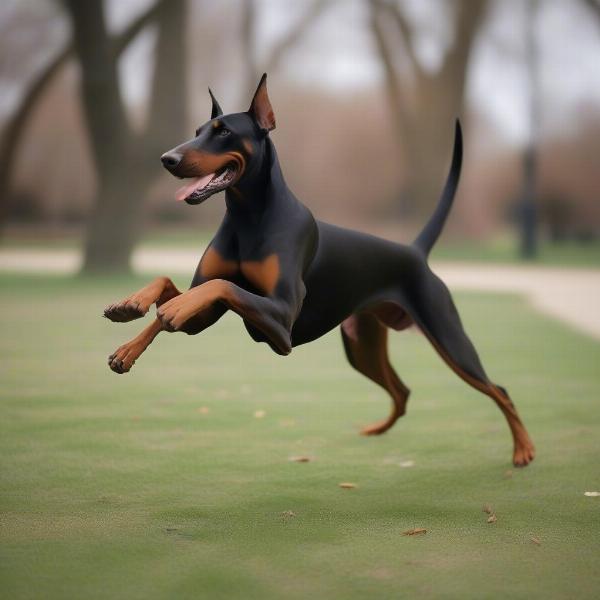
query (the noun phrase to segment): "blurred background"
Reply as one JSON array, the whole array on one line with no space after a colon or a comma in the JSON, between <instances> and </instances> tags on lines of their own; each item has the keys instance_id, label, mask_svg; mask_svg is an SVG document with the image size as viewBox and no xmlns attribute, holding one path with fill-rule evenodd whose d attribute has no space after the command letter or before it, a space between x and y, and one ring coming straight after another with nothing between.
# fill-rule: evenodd
<instances>
[{"instance_id":1,"label":"blurred background","mask_svg":"<svg viewBox=\"0 0 600 600\"><path fill-rule=\"evenodd\" d=\"M422 225L438 199L451 154L454 118L462 118L466 147L462 184L437 256L455 258L544 259L599 263L600 259L600 3L595 0L235 0L106 0L102 1L6 0L0 6L0 244L6 246L68 246L82 251L81 265L88 271L127 270L132 253L140 242L190 246L209 237L225 210L220 196L197 208L173 202L177 182L163 170L158 159L163 152L192 135L196 127L209 118L209 84L227 113L246 110L261 73L267 71L278 127L273 135L290 188L319 217L407 242Z\"/></svg>"}]
</instances>

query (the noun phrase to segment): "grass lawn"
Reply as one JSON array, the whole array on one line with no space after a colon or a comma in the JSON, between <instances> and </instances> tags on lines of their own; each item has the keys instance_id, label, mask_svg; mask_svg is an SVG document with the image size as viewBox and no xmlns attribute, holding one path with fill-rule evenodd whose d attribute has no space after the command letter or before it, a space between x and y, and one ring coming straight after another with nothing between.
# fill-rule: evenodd
<instances>
[{"instance_id":1,"label":"grass lawn","mask_svg":"<svg viewBox=\"0 0 600 600\"><path fill-rule=\"evenodd\" d=\"M358 427L384 416L389 407L385 394L346 365L338 332L282 358L250 340L237 316L228 316L200 337L163 334L128 375L116 376L106 366L106 356L141 327L139 323L115 325L99 317L103 307L141 284L136 279L76 280L1 276L0 328L0 596L4 598L168 599L371 598L597 598L600 588L600 498L585 497L583 492L600 490L600 345L532 312L518 297L460 294L456 301L490 375L509 389L536 443L539 457L527 470L512 470L509 431L492 401L467 387L444 366L421 336L410 332L391 336L392 360L413 392L407 416L387 435L374 439L357 436ZM498 520L488 525L482 505L491 504ZM425 535L406 537L401 533L416 526L428 529ZM316 460L302 464L289 462L291 455L310 455ZM354 482L357 489L339 489L339 482Z\"/></svg>"}]
</instances>

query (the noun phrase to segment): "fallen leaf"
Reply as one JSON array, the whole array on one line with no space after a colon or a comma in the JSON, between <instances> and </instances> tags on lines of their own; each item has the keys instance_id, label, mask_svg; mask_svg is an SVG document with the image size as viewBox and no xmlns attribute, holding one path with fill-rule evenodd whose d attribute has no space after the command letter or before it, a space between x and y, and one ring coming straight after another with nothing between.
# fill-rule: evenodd
<instances>
[{"instance_id":1,"label":"fallen leaf","mask_svg":"<svg viewBox=\"0 0 600 600\"><path fill-rule=\"evenodd\" d=\"M513 470L506 470L504 474L504 478L509 479L513 477Z\"/></svg>"},{"instance_id":2,"label":"fallen leaf","mask_svg":"<svg viewBox=\"0 0 600 600\"><path fill-rule=\"evenodd\" d=\"M600 492L596 491L587 491L583 494L586 496L591 497L598 497L600 496Z\"/></svg>"},{"instance_id":3,"label":"fallen leaf","mask_svg":"<svg viewBox=\"0 0 600 600\"><path fill-rule=\"evenodd\" d=\"M308 456L293 456L289 458L289 461L294 462L304 463L309 462L313 459L312 458Z\"/></svg>"},{"instance_id":4,"label":"fallen leaf","mask_svg":"<svg viewBox=\"0 0 600 600\"><path fill-rule=\"evenodd\" d=\"M407 536L411 536L424 534L428 531L424 528L414 528L403 532L403 535Z\"/></svg>"},{"instance_id":5,"label":"fallen leaf","mask_svg":"<svg viewBox=\"0 0 600 600\"><path fill-rule=\"evenodd\" d=\"M532 536L530 538L531 542L532 542L537 545L541 545L541 541L536 537Z\"/></svg>"},{"instance_id":6,"label":"fallen leaf","mask_svg":"<svg viewBox=\"0 0 600 600\"><path fill-rule=\"evenodd\" d=\"M207 414L210 412L210 408L205 406L204 406L197 409L197 412L201 414Z\"/></svg>"},{"instance_id":7,"label":"fallen leaf","mask_svg":"<svg viewBox=\"0 0 600 600\"><path fill-rule=\"evenodd\" d=\"M177 529L179 528L171 527L167 527L165 529L167 532L171 532L179 530Z\"/></svg>"},{"instance_id":8,"label":"fallen leaf","mask_svg":"<svg viewBox=\"0 0 600 600\"><path fill-rule=\"evenodd\" d=\"M266 415L266 411L262 410L258 410L254 412L254 417L257 418L262 418Z\"/></svg>"},{"instance_id":9,"label":"fallen leaf","mask_svg":"<svg viewBox=\"0 0 600 600\"><path fill-rule=\"evenodd\" d=\"M353 489L357 487L357 485L353 483L347 482L343 482L339 484L339 487L345 489Z\"/></svg>"},{"instance_id":10,"label":"fallen leaf","mask_svg":"<svg viewBox=\"0 0 600 600\"><path fill-rule=\"evenodd\" d=\"M398 467L399 466L403 468L409 468L414 466L414 461L410 460L405 460L407 461L402 461L398 463Z\"/></svg>"},{"instance_id":11,"label":"fallen leaf","mask_svg":"<svg viewBox=\"0 0 600 600\"><path fill-rule=\"evenodd\" d=\"M488 523L495 523L497 520L497 518L495 514L492 514L488 517L487 522Z\"/></svg>"},{"instance_id":12,"label":"fallen leaf","mask_svg":"<svg viewBox=\"0 0 600 600\"><path fill-rule=\"evenodd\" d=\"M281 512L281 516L286 517L296 517L297 515L293 511L289 510Z\"/></svg>"},{"instance_id":13,"label":"fallen leaf","mask_svg":"<svg viewBox=\"0 0 600 600\"><path fill-rule=\"evenodd\" d=\"M487 504L483 506L483 512L488 514L492 514L493 512L491 505Z\"/></svg>"}]
</instances>

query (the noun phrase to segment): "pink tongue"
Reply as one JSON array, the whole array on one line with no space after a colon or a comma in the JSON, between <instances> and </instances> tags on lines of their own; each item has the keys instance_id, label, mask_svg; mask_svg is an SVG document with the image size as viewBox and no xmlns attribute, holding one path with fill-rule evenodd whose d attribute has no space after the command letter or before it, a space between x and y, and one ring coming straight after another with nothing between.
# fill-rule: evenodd
<instances>
[{"instance_id":1,"label":"pink tongue","mask_svg":"<svg viewBox=\"0 0 600 600\"><path fill-rule=\"evenodd\" d=\"M188 196L198 189L205 187L212 179L216 173L211 173L205 176L192 179L189 183L183 186L177 190L175 194L175 198L177 201L181 201L185 200Z\"/></svg>"}]
</instances>

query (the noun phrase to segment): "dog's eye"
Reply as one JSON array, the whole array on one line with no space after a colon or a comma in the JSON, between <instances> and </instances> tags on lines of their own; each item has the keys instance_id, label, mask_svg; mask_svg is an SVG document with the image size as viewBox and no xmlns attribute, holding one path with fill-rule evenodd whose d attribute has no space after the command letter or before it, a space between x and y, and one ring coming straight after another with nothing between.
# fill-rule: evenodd
<instances>
[{"instance_id":1,"label":"dog's eye","mask_svg":"<svg viewBox=\"0 0 600 600\"><path fill-rule=\"evenodd\" d=\"M231 132L226 128L221 128L219 131L219 135L220 137L224 137L228 136Z\"/></svg>"}]
</instances>

